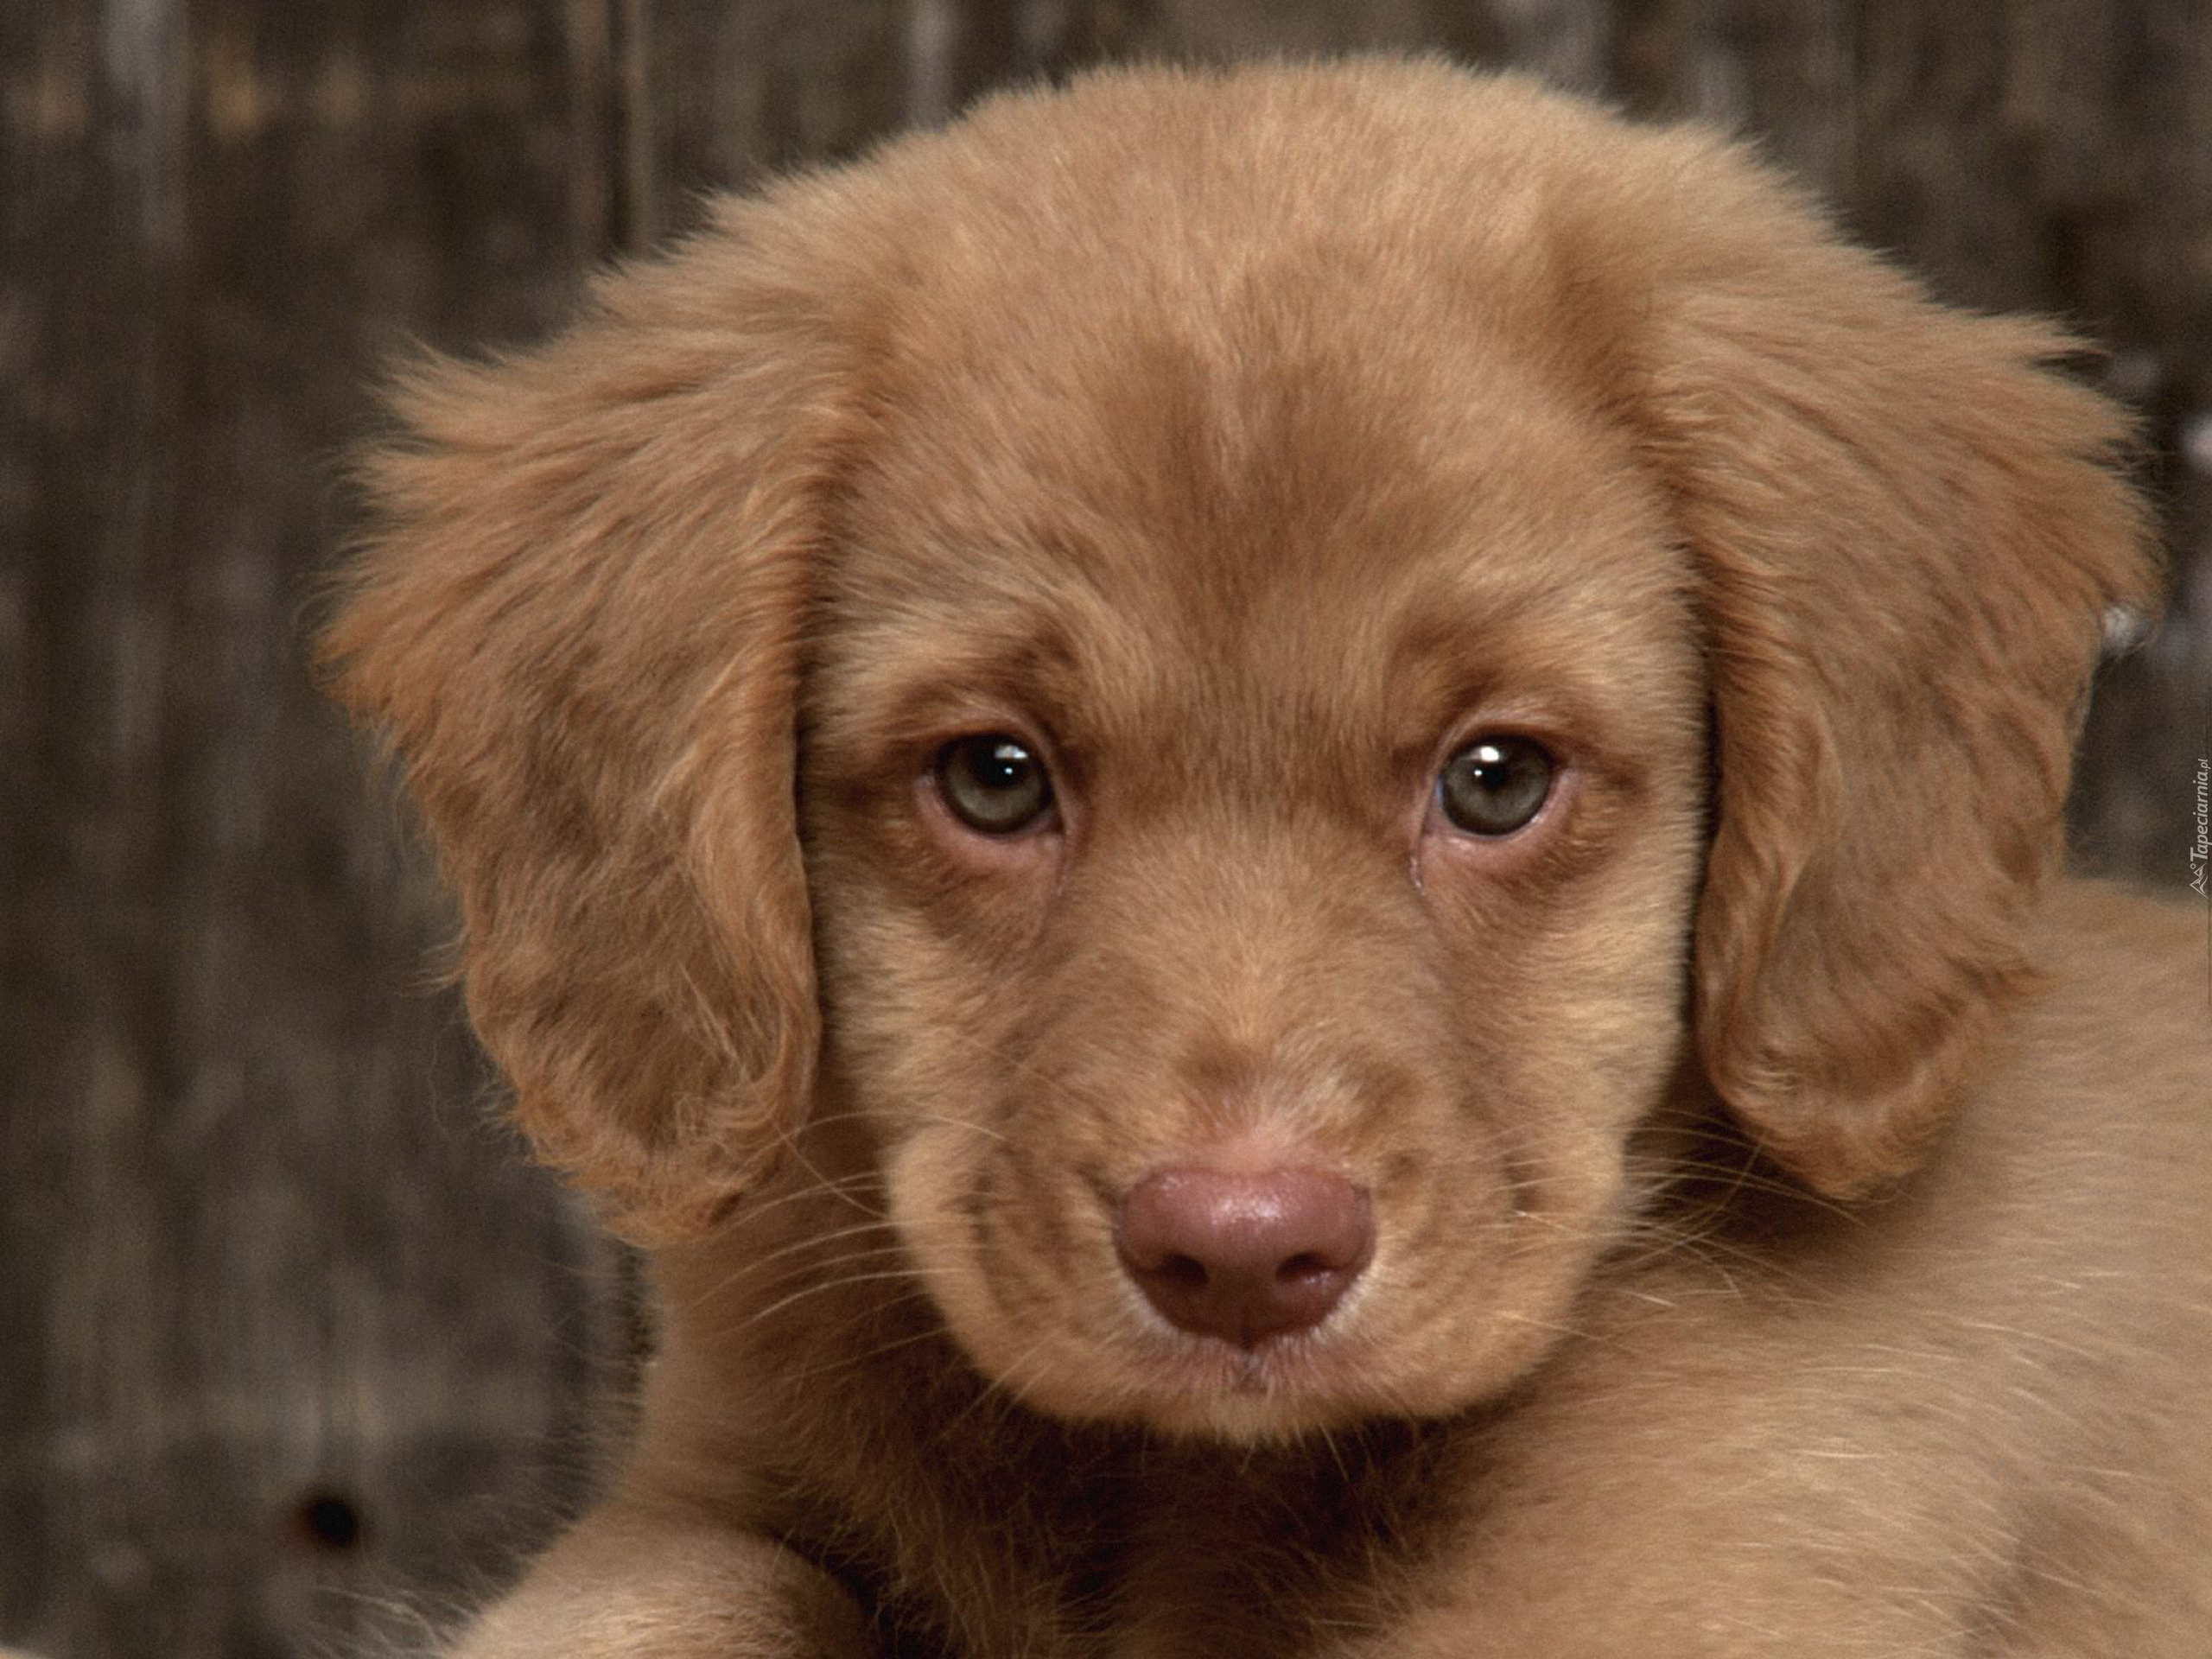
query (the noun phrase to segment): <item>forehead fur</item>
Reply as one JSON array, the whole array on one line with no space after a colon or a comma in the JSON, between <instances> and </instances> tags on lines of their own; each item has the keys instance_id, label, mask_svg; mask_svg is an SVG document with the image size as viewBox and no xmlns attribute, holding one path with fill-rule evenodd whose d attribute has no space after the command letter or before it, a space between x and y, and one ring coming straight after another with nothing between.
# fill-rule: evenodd
<instances>
[{"instance_id":1,"label":"forehead fur","mask_svg":"<svg viewBox=\"0 0 2212 1659\"><path fill-rule=\"evenodd\" d=\"M837 566L826 609L842 700L855 710L896 702L922 655L941 680L985 679L1010 663L1059 660L1082 684L1154 690L1161 707L1197 709L1241 685L1262 705L1237 711L1243 732L1382 701L1390 688L1347 683L1349 666L1378 677L1425 633L1458 630L1463 668L1491 667L1492 682L1574 677L1568 661L1516 676L1513 650L1607 660L1620 687L1623 649L1680 626L1677 564L1659 500L1635 463L1633 434L1607 418L1619 369L1597 354L1602 283L1574 269L1547 181L1493 130L1456 156L1396 81L1378 99L1359 74L1282 74L1219 84L1099 77L1051 106L1016 100L984 109L950 149L931 141L888 158L919 157L891 281L864 320L866 432L842 494ZM1206 685L1161 683L1170 664L1195 667Z\"/></svg>"}]
</instances>

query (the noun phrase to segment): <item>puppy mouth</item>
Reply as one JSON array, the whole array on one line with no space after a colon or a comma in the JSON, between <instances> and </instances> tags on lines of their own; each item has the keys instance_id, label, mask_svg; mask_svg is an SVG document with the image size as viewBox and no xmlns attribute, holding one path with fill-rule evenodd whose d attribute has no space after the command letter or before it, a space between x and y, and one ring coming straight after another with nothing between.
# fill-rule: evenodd
<instances>
[{"instance_id":1,"label":"puppy mouth","mask_svg":"<svg viewBox=\"0 0 2212 1659\"><path fill-rule=\"evenodd\" d=\"M1180 1306L1135 1272L1123 1250L1122 1316L1104 1338L1123 1381L1121 1414L1167 1429L1243 1440L1271 1438L1362 1414L1373 1387L1378 1354L1357 1332L1365 1285L1353 1284L1315 1318L1270 1302L1239 1315ZM1367 1265L1363 1248L1352 1274Z\"/></svg>"},{"instance_id":2,"label":"puppy mouth","mask_svg":"<svg viewBox=\"0 0 2212 1659\"><path fill-rule=\"evenodd\" d=\"M1506 1182L1480 1214L1445 1210L1391 1180L1348 1206L1326 1186L1285 1179L1273 1165L1255 1179L1262 1192L1284 1201L1249 1230L1234 1217L1210 1232L1195 1233L1252 1194L1230 1185L1169 1193L1164 1220L1173 1243L1231 1274L1269 1262L1293 1273L1338 1271L1343 1280L1319 1306L1293 1292L1286 1303L1247 1287L1228 1309L1178 1299L1173 1255L1141 1214L1132 1226L1128 1199L1149 1179L1096 1180L1067 1170L1058 1201L988 1207L977 1250L960 1276L969 1294L953 1300L954 1326L982 1373L1035 1410L1068 1421L1122 1425L1178 1439L1252 1446L1286 1443L1384 1418L1441 1418L1501 1392L1572 1331L1562 1303L1574 1263L1548 1247L1551 1235L1515 1230L1507 1219ZM1052 1250L1020 1223L1047 1210L1063 1218Z\"/></svg>"},{"instance_id":3,"label":"puppy mouth","mask_svg":"<svg viewBox=\"0 0 2212 1659\"><path fill-rule=\"evenodd\" d=\"M1155 1358L1155 1367L1182 1390L1195 1395L1217 1393L1252 1399L1334 1391L1326 1385L1343 1383L1347 1368L1341 1344L1317 1333L1263 1336L1249 1347L1201 1336L1166 1340L1168 1352Z\"/></svg>"},{"instance_id":4,"label":"puppy mouth","mask_svg":"<svg viewBox=\"0 0 2212 1659\"><path fill-rule=\"evenodd\" d=\"M1174 1436L1243 1442L1280 1440L1384 1412L1388 1407L1372 1396L1371 1356L1363 1344L1311 1332L1263 1338L1248 1348L1212 1338L1165 1332L1141 1344L1125 1373L1125 1389L1107 1414Z\"/></svg>"},{"instance_id":5,"label":"puppy mouth","mask_svg":"<svg viewBox=\"0 0 2212 1659\"><path fill-rule=\"evenodd\" d=\"M1392 1236L1408 1224L1394 1202L1313 1155L1295 1152L1240 1163L1224 1156L1144 1163L1135 1175L1074 1163L971 1183L980 1202L918 1215L921 1258L946 1264L931 1287L955 1335L983 1376L1033 1409L1066 1421L1126 1425L1184 1438L1264 1444L1395 1412L1406 1385L1427 1397L1389 1338L1402 1289Z\"/></svg>"},{"instance_id":6,"label":"puppy mouth","mask_svg":"<svg viewBox=\"0 0 2212 1659\"><path fill-rule=\"evenodd\" d=\"M1071 1320L1059 1340L1023 1349L999 1336L990 1357L1014 1359L1009 1367L985 1363L985 1370L1046 1414L1068 1419L1139 1426L1174 1436L1241 1442L1273 1441L1389 1412L1380 1349L1356 1328L1354 1298L1314 1325L1234 1338L1178 1328L1123 1277L1117 1296L1096 1282L1062 1299L1062 1306L1113 1305L1105 1321Z\"/></svg>"}]
</instances>

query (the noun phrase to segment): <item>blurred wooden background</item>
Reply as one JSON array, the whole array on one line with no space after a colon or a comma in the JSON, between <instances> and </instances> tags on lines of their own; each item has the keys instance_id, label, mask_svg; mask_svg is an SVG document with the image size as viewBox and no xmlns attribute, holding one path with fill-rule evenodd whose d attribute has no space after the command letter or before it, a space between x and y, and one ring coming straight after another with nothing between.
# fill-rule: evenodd
<instances>
[{"instance_id":1,"label":"blurred wooden background","mask_svg":"<svg viewBox=\"0 0 2212 1659\"><path fill-rule=\"evenodd\" d=\"M2105 672L2074 820L2083 862L2179 884L2212 668L2212 20L2204 0L10 0L0 8L0 1637L54 1659L244 1659L351 1651L461 1597L555 1519L588 1478L590 1408L632 1351L625 1268L508 1142L452 997L429 988L445 913L385 785L307 680L300 638L317 577L346 534L340 457L365 425L376 365L410 340L456 348L528 338L556 321L583 270L689 224L702 191L862 147L1001 83L1117 57L1398 46L1529 67L1651 114L1700 113L1748 130L1831 194L1862 236L1899 250L1961 302L2058 310L2113 348L2104 378L2146 414L2177 568L2180 607L2164 631Z\"/></svg>"}]
</instances>

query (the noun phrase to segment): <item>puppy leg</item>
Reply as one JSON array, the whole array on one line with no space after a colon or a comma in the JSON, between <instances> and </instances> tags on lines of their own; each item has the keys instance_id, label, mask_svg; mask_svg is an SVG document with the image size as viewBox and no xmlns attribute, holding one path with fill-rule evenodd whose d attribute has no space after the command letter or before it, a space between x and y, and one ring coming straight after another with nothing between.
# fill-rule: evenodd
<instances>
[{"instance_id":1,"label":"puppy leg","mask_svg":"<svg viewBox=\"0 0 2212 1659\"><path fill-rule=\"evenodd\" d=\"M715 1529L712 1524L613 1509L594 1513L536 1561L522 1583L465 1631L449 1659L867 1659L877 1648L860 1609L830 1577L767 1538Z\"/></svg>"}]
</instances>

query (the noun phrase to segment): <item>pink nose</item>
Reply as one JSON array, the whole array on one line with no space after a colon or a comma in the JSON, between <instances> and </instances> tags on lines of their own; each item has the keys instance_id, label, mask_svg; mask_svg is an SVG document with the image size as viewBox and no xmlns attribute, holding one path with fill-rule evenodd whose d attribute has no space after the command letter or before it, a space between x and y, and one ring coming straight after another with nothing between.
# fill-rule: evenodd
<instances>
[{"instance_id":1,"label":"pink nose","mask_svg":"<svg viewBox=\"0 0 2212 1659\"><path fill-rule=\"evenodd\" d=\"M1365 1266L1374 1246L1369 1195L1340 1177L1307 1170L1279 1170L1248 1175L1201 1168L1160 1170L1135 1185L1122 1198L1116 1237L1123 1267L1161 1315L1183 1330L1253 1349L1267 1338L1309 1329L1325 1317Z\"/></svg>"}]
</instances>

